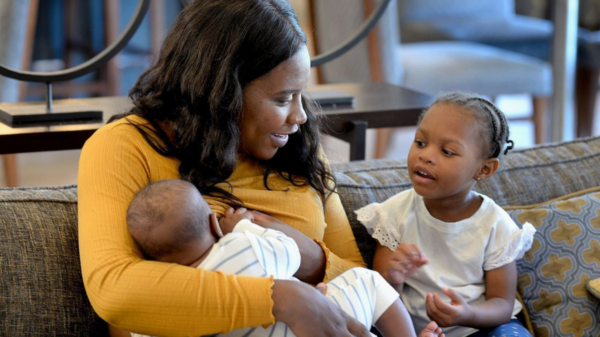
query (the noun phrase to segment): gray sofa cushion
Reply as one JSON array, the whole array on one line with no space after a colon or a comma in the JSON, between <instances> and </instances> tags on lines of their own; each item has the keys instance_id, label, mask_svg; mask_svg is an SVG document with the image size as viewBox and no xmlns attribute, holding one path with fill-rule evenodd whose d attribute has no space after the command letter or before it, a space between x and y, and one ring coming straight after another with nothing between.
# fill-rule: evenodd
<instances>
[{"instance_id":1,"label":"gray sofa cushion","mask_svg":"<svg viewBox=\"0 0 600 337\"><path fill-rule=\"evenodd\" d=\"M512 206L536 204L588 188L600 186L600 136L568 142L546 145L528 149L513 151L503 158L500 169L489 181L478 183L476 190L492 198L501 206ZM386 160L346 163L337 163L332 165L338 184L338 191L352 227L365 262L371 266L375 242L357 220L353 211L370 203L383 201L395 194L411 187L405 161Z\"/></svg>"},{"instance_id":2,"label":"gray sofa cushion","mask_svg":"<svg viewBox=\"0 0 600 337\"><path fill-rule=\"evenodd\" d=\"M0 324L3 336L108 336L106 324L94 313L85 293L81 273L77 237L77 197L75 185L70 187L46 188L0 189Z\"/></svg>"}]
</instances>

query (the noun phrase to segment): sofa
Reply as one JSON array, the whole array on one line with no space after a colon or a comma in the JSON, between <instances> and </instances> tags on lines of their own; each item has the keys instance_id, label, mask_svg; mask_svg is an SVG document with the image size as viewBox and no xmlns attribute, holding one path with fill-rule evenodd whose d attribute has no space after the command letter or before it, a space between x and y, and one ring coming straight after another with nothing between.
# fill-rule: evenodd
<instances>
[{"instance_id":1,"label":"sofa","mask_svg":"<svg viewBox=\"0 0 600 337\"><path fill-rule=\"evenodd\" d=\"M519 224L528 221L538 228L532 248L518 264L519 277L518 291L527 311L522 319L537 336L600 336L600 302L597 298L600 275L600 137L595 137L513 151L506 156L499 170L492 179L477 185L477 190L496 200ZM0 188L0 336L107 336L107 326L94 312L86 296L80 271L77 238L77 186L30 188ZM372 160L332 165L338 184L338 189L365 261L371 264L375 242L358 222L353 211L372 202L380 202L410 186L405 162L397 160Z\"/></svg>"}]
</instances>

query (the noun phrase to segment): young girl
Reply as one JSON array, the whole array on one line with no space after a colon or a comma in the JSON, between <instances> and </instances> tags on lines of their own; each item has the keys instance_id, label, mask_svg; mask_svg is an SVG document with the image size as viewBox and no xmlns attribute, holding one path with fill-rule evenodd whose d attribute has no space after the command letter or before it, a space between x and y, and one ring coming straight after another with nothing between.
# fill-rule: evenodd
<instances>
[{"instance_id":1,"label":"young girl","mask_svg":"<svg viewBox=\"0 0 600 337\"><path fill-rule=\"evenodd\" d=\"M371 204L357 211L358 218L379 242L373 265L400 293L418 332L432 319L444 328L445 336L531 336L514 317L521 309L520 303L515 301L517 277L515 260L521 257L530 248L535 229L528 222L520 230L506 212L487 197L471 190L477 182L489 179L498 169L500 156L513 147L505 117L492 103L473 95L462 93L442 94L421 116L413 143L408 156L408 169L413 188L395 195L381 204Z\"/></svg>"}]
</instances>

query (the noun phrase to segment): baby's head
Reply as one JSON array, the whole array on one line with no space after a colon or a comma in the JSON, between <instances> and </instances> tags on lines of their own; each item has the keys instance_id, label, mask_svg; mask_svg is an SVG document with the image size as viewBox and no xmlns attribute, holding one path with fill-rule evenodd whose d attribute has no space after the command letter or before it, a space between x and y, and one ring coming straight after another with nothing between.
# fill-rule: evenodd
<instances>
[{"instance_id":1,"label":"baby's head","mask_svg":"<svg viewBox=\"0 0 600 337\"><path fill-rule=\"evenodd\" d=\"M216 241L214 234L214 226L218 226L216 218L203 198L194 185L186 181L173 179L154 182L139 191L129 206L127 213L127 225L132 236L146 257L152 260L177 263L184 265L194 265Z\"/></svg>"},{"instance_id":2,"label":"baby's head","mask_svg":"<svg viewBox=\"0 0 600 337\"><path fill-rule=\"evenodd\" d=\"M416 191L421 195L436 198L444 197L471 190L475 183L490 178L497 170L500 156L507 153L513 147L513 143L509 138L509 128L504 114L490 102L475 95L459 92L441 94L430 107L419 117L418 128L408 158L409 174Z\"/></svg>"}]
</instances>

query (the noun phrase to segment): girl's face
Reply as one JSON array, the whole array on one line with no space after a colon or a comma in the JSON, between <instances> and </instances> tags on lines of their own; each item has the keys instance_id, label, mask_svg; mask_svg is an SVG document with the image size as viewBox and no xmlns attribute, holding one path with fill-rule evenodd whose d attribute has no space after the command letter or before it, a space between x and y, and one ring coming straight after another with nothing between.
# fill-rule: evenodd
<instances>
[{"instance_id":1,"label":"girl's face","mask_svg":"<svg viewBox=\"0 0 600 337\"><path fill-rule=\"evenodd\" d=\"M275 155L278 149L286 145L290 134L297 132L300 125L306 123L307 117L301 102L301 93L308 83L310 72L310 59L307 48L303 46L297 53L265 75L249 83L243 91L243 108L240 128L241 132L240 151L248 154L259 160L269 160Z\"/></svg>"},{"instance_id":2,"label":"girl's face","mask_svg":"<svg viewBox=\"0 0 600 337\"><path fill-rule=\"evenodd\" d=\"M481 137L480 122L469 112L453 104L447 103L439 103L434 105L426 112L416 132L414 141L409 151L408 158L408 165L409 175L415 191L426 199L434 199L438 201L464 201L474 185L480 170L487 160L483 156L484 141Z\"/></svg>"}]
</instances>

